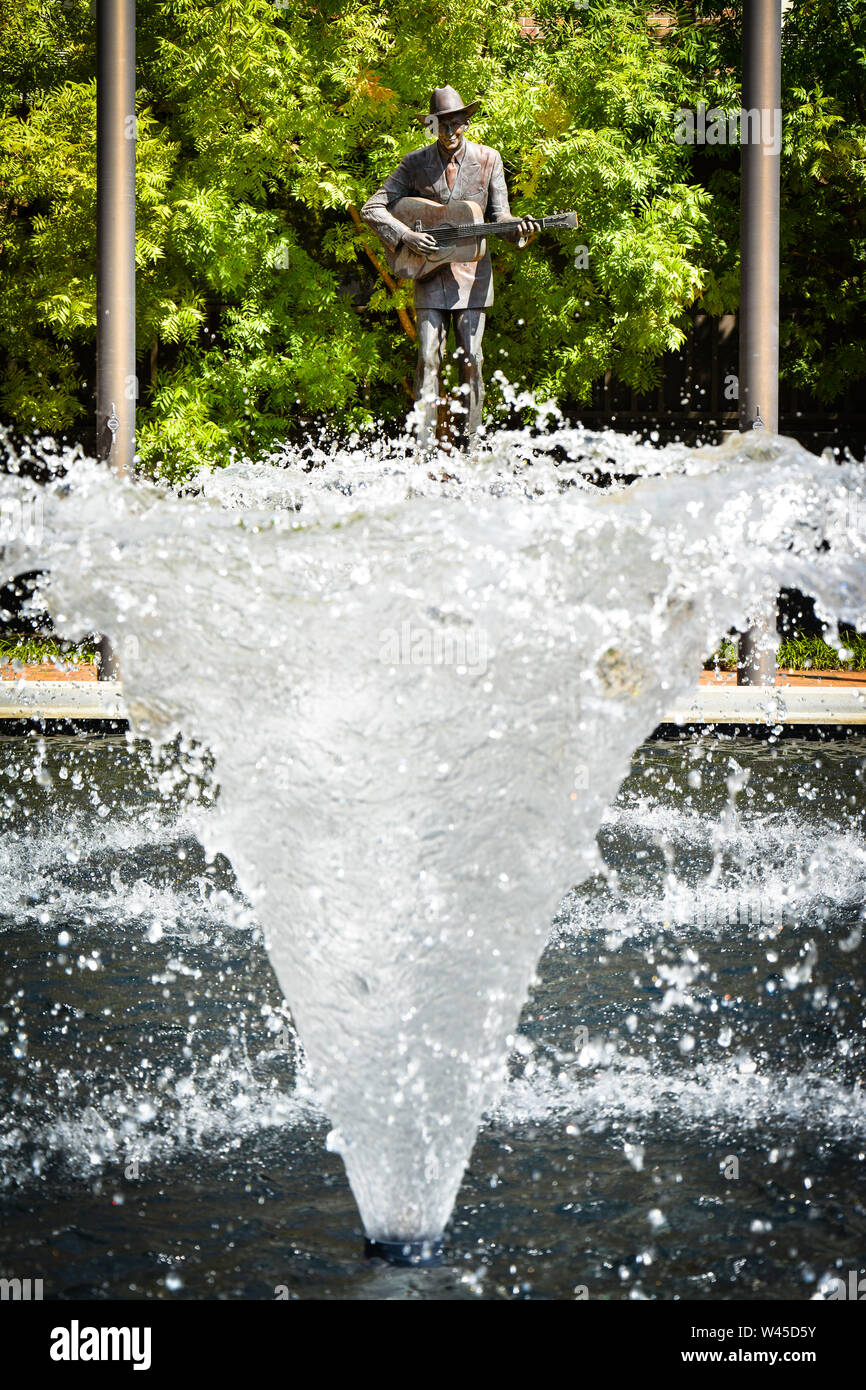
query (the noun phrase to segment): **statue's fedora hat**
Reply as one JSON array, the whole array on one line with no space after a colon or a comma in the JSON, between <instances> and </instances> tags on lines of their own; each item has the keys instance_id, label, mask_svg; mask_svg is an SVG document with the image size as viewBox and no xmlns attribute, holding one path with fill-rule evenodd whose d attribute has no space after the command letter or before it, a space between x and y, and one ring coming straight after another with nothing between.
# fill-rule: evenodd
<instances>
[{"instance_id":1,"label":"statue's fedora hat","mask_svg":"<svg viewBox=\"0 0 866 1390\"><path fill-rule=\"evenodd\" d=\"M427 125L431 124L431 116L438 119L453 118L459 116L470 117L481 105L481 99L465 104L457 91L449 86L435 88L430 99L429 112L425 115L419 115L417 119L423 124Z\"/></svg>"}]
</instances>

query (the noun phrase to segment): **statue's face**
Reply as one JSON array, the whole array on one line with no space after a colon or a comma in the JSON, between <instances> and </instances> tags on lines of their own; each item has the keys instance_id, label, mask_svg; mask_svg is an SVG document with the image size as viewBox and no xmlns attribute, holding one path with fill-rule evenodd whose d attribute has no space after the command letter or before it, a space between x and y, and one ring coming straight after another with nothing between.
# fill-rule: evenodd
<instances>
[{"instance_id":1,"label":"statue's face","mask_svg":"<svg viewBox=\"0 0 866 1390\"><path fill-rule=\"evenodd\" d=\"M469 123L465 116L462 115L450 118L440 118L438 122L438 132L437 136L438 142L443 151L450 155L454 153L458 148Z\"/></svg>"}]
</instances>

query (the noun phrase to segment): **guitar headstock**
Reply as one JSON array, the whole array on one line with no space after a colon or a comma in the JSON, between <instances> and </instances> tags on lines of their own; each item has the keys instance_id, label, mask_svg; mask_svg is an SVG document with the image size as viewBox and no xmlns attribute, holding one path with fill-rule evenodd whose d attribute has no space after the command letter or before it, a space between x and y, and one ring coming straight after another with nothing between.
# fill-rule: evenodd
<instances>
[{"instance_id":1,"label":"guitar headstock","mask_svg":"<svg viewBox=\"0 0 866 1390\"><path fill-rule=\"evenodd\" d=\"M576 212L558 212L543 219L546 228L551 228L574 229L578 225Z\"/></svg>"}]
</instances>

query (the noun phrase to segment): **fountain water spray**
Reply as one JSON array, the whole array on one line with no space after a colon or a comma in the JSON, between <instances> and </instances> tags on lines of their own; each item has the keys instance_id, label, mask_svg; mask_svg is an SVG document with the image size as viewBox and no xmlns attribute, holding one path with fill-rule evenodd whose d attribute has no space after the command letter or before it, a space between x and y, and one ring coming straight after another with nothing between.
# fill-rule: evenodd
<instances>
[{"instance_id":1,"label":"fountain water spray","mask_svg":"<svg viewBox=\"0 0 866 1390\"><path fill-rule=\"evenodd\" d=\"M46 569L45 595L59 632L137 636L122 673L134 731L159 743L180 729L212 750L219 790L216 810L200 820L203 843L226 854L265 934L271 962L293 1014L319 1098L334 1124L327 1144L343 1158L373 1254L418 1262L436 1254L483 1114L496 1103L524 999L562 895L597 866L596 833L637 746L693 685L703 657L770 591L793 586L816 594L821 613L862 624L866 611L862 531L843 523L861 486L858 468L812 457L790 440L758 433L716 449L659 451L558 426L541 439L521 434L493 437L491 458L458 481L433 477L396 451L357 445L309 460L309 453L234 467L199 481L202 494L180 498L115 478L79 456L43 492L45 532L41 542L9 546L6 570ZM597 490L580 476L588 457L611 458L626 472L675 474ZM767 692L768 722L784 716L779 691ZM7 475L5 494L35 486ZM553 465L553 446L573 460Z\"/></svg>"}]
</instances>

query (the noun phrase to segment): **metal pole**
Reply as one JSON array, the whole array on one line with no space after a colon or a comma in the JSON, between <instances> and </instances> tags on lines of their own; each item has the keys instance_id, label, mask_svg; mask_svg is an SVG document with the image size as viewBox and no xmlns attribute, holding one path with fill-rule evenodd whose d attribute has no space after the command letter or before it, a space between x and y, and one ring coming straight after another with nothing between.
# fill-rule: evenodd
<instances>
[{"instance_id":1,"label":"metal pole","mask_svg":"<svg viewBox=\"0 0 866 1390\"><path fill-rule=\"evenodd\" d=\"M741 283L739 329L739 410L741 431L753 428L759 406L765 429L778 433L779 299L779 221L781 118L781 0L744 0L742 57L743 65L741 126Z\"/></svg>"},{"instance_id":2,"label":"metal pole","mask_svg":"<svg viewBox=\"0 0 866 1390\"><path fill-rule=\"evenodd\" d=\"M778 433L779 311L779 234L781 110L781 46L782 0L745 0L743 10L741 128L741 284L739 326L739 427L742 432L762 427ZM774 642L777 605L774 598L741 637L737 675L738 684L775 684L775 657Z\"/></svg>"},{"instance_id":3,"label":"metal pole","mask_svg":"<svg viewBox=\"0 0 866 1390\"><path fill-rule=\"evenodd\" d=\"M96 420L97 457L107 461L120 474L132 472L135 447L135 404L137 392L135 357L135 0L97 0L97 323Z\"/></svg>"},{"instance_id":4,"label":"metal pole","mask_svg":"<svg viewBox=\"0 0 866 1390\"><path fill-rule=\"evenodd\" d=\"M97 0L97 349L96 372L96 454L121 475L132 473L135 453L135 406L137 394L135 331L135 0ZM103 634L99 641L98 679L117 679L120 671L110 640Z\"/></svg>"},{"instance_id":5,"label":"metal pole","mask_svg":"<svg viewBox=\"0 0 866 1390\"><path fill-rule=\"evenodd\" d=\"M777 621L778 601L774 598L767 601L762 612L753 614L749 628L738 635L737 685L776 685Z\"/></svg>"}]
</instances>

